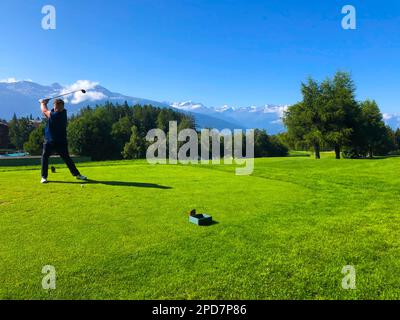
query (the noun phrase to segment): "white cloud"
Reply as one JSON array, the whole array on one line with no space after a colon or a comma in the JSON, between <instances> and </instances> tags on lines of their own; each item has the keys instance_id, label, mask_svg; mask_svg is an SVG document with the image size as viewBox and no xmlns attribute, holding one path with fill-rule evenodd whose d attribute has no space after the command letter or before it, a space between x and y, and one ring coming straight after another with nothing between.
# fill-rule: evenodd
<instances>
[{"instance_id":1,"label":"white cloud","mask_svg":"<svg viewBox=\"0 0 400 320\"><path fill-rule=\"evenodd\" d=\"M64 99L68 103L70 98L70 104L78 104L87 101L96 101L101 100L107 98L102 92L94 90L98 84L97 82L93 82L88 80L77 80L74 84L66 86L61 90L60 95L63 94L74 91L82 90L82 89L87 91L86 94L80 92L74 93L69 99L68 97Z\"/></svg>"},{"instance_id":2,"label":"white cloud","mask_svg":"<svg viewBox=\"0 0 400 320\"><path fill-rule=\"evenodd\" d=\"M20 82L22 81L33 82L31 79L17 80L16 78L12 77L5 79L0 79L0 83L6 83L10 84Z\"/></svg>"},{"instance_id":3,"label":"white cloud","mask_svg":"<svg viewBox=\"0 0 400 320\"><path fill-rule=\"evenodd\" d=\"M2 79L1 78L0 83L15 83L19 81L15 78L8 78L6 79Z\"/></svg>"},{"instance_id":4,"label":"white cloud","mask_svg":"<svg viewBox=\"0 0 400 320\"><path fill-rule=\"evenodd\" d=\"M393 118L394 116L394 115L386 113L384 113L383 116L384 121L387 121Z\"/></svg>"},{"instance_id":5,"label":"white cloud","mask_svg":"<svg viewBox=\"0 0 400 320\"><path fill-rule=\"evenodd\" d=\"M285 112L288 110L288 106L287 105L283 106L267 105L264 108L263 112L266 113L274 113L280 118L282 118L283 117ZM282 120L277 120L280 121Z\"/></svg>"}]
</instances>

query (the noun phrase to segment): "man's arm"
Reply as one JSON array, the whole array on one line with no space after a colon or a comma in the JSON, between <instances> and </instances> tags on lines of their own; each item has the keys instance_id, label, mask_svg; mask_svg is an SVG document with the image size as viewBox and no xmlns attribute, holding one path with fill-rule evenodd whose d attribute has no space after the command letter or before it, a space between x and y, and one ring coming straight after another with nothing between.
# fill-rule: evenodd
<instances>
[{"instance_id":1,"label":"man's arm","mask_svg":"<svg viewBox=\"0 0 400 320\"><path fill-rule=\"evenodd\" d=\"M50 118L50 112L47 107L47 105L50 100L51 99L44 99L43 101L42 99L41 106L41 110L44 115L48 118Z\"/></svg>"}]
</instances>

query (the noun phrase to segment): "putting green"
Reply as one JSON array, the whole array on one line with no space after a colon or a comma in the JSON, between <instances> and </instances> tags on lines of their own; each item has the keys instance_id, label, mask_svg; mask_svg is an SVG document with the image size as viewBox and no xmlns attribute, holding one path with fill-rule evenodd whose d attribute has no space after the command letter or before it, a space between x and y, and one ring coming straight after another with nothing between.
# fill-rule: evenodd
<instances>
[{"instance_id":1,"label":"putting green","mask_svg":"<svg viewBox=\"0 0 400 320\"><path fill-rule=\"evenodd\" d=\"M306 157L258 159L253 176L236 176L232 166L151 166L143 161L92 163L80 164L81 171L95 181L85 184L75 181L64 166L57 165L57 174L50 174L50 185L40 185L39 167L0 167L0 299L30 298L47 299L335 299L400 299L399 273L400 269L399 213L397 208L400 198L400 158L372 160L333 160L330 154L319 161ZM211 214L218 223L207 227L199 227L188 222L187 212L194 207L198 212ZM57 273L56 290L42 290L42 268L45 264L54 266ZM346 264L356 267L357 290L344 290L341 286L343 275L341 271Z\"/></svg>"}]
</instances>

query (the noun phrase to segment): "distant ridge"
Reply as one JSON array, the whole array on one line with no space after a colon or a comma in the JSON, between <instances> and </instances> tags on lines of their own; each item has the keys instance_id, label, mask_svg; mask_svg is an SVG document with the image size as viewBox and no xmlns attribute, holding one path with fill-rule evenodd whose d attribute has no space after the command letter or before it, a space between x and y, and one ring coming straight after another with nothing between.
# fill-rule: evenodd
<instances>
[{"instance_id":1,"label":"distant ridge","mask_svg":"<svg viewBox=\"0 0 400 320\"><path fill-rule=\"evenodd\" d=\"M47 97L72 90L84 89L88 91L87 95L78 94L67 98L68 109L70 113L75 113L84 107L108 102L123 104L126 100L130 106L137 104L143 105L148 104L162 108L172 108L194 116L198 128L235 129L265 129L268 133L273 134L286 131L281 119L288 106L283 105L271 105L243 107L238 108L225 105L221 107L208 107L202 104L190 101L169 103L134 97L111 91L95 82L80 80L70 86L64 86L58 83L46 86L28 80L20 81L10 79L0 83L0 119L10 119L15 112L18 116L41 116L38 103L39 98ZM385 122L394 129L400 127L400 114L384 114Z\"/></svg>"}]
</instances>

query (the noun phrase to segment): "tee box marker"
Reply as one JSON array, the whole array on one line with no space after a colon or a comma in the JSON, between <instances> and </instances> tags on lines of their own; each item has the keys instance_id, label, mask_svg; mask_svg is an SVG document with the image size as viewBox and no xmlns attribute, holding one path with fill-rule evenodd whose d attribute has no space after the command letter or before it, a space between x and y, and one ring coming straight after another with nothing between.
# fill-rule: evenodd
<instances>
[{"instance_id":1,"label":"tee box marker","mask_svg":"<svg viewBox=\"0 0 400 320\"><path fill-rule=\"evenodd\" d=\"M212 224L213 223L213 219L212 216L205 214L195 214L197 215L192 215L188 218L190 222L199 226L207 226Z\"/></svg>"}]
</instances>

